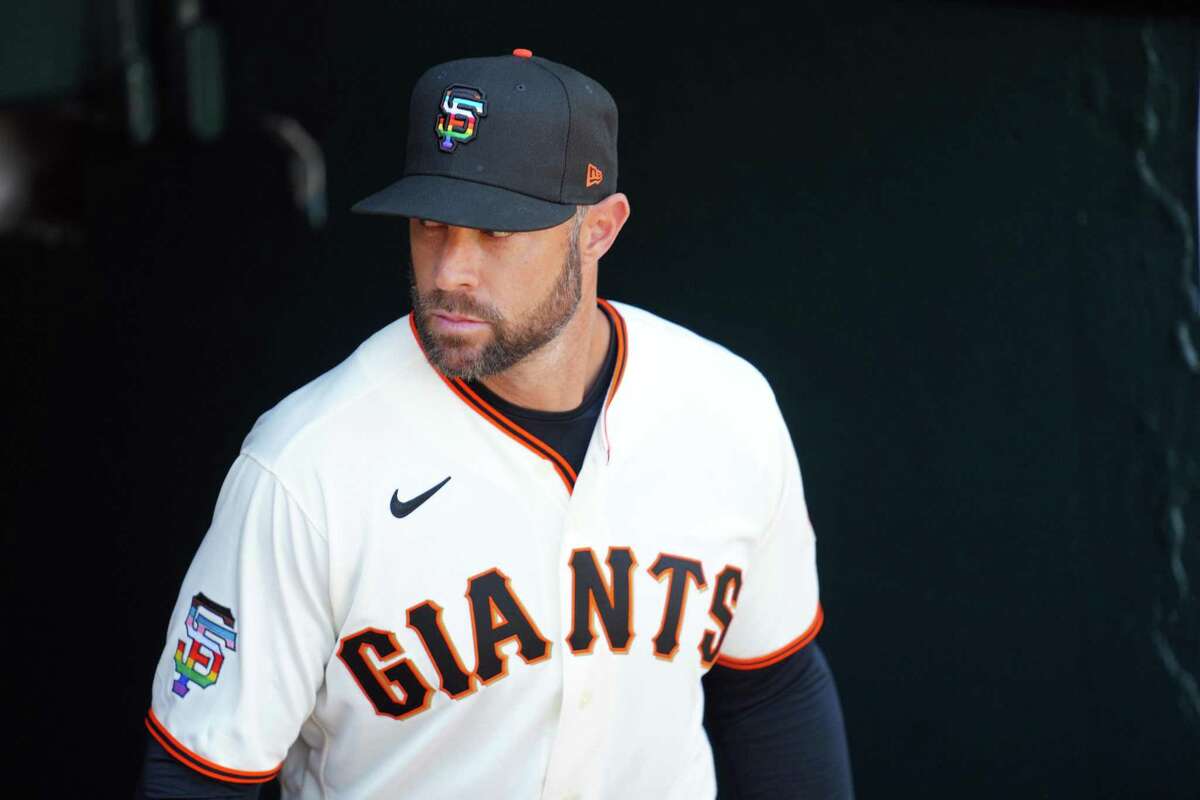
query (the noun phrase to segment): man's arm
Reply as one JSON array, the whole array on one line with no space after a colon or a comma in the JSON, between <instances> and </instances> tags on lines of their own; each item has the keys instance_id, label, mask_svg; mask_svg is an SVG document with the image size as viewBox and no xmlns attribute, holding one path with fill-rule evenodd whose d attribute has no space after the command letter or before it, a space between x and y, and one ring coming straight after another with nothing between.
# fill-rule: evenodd
<instances>
[{"instance_id":1,"label":"man's arm","mask_svg":"<svg viewBox=\"0 0 1200 800\"><path fill-rule=\"evenodd\" d=\"M261 784L235 784L223 782L203 775L190 769L171 756L157 741L148 735L142 773L133 800L256 800L259 796Z\"/></svg>"},{"instance_id":2,"label":"man's arm","mask_svg":"<svg viewBox=\"0 0 1200 800\"><path fill-rule=\"evenodd\" d=\"M834 678L817 643L811 642L796 653L769 667L745 670L715 665L703 679L705 695L705 725L714 754L720 800L752 800L758 798L802 798L814 800L853 798L853 788L843 719Z\"/></svg>"},{"instance_id":3,"label":"man's arm","mask_svg":"<svg viewBox=\"0 0 1200 800\"><path fill-rule=\"evenodd\" d=\"M189 771L235 786L266 783L274 779L313 706L323 680L325 664L336 643L329 588L328 541L272 468L246 451L234 460L220 491L212 521L183 580L151 686L151 703L145 722L158 747L152 749L148 764L152 774L159 770L158 748ZM274 654L287 653L288 669L280 670ZM145 790L155 787L148 779Z\"/></svg>"}]
</instances>

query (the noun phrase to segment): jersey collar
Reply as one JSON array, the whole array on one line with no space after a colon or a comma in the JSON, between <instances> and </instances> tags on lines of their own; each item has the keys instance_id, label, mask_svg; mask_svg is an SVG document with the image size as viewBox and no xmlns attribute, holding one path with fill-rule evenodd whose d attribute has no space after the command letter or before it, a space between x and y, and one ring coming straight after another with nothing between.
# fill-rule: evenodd
<instances>
[{"instance_id":1,"label":"jersey collar","mask_svg":"<svg viewBox=\"0 0 1200 800\"><path fill-rule=\"evenodd\" d=\"M426 360L451 391L469 407L502 432L541 458L549 462L559 476L569 493L573 491L578 476L565 458L554 449L487 402L462 379L445 377L429 360L416 328L414 314L409 314L409 327ZM611 459L611 446L607 426L608 410L614 399L622 380L627 359L628 343L627 330L623 317L607 300L597 298L597 306L609 317L617 343L616 362L601 417L600 425L607 459Z\"/></svg>"}]
</instances>

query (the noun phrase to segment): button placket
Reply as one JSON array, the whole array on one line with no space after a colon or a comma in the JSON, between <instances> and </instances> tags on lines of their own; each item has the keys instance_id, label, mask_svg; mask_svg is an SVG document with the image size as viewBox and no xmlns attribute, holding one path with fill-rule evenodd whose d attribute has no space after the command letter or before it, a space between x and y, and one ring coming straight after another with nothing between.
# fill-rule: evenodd
<instances>
[{"instance_id":1,"label":"button placket","mask_svg":"<svg viewBox=\"0 0 1200 800\"><path fill-rule=\"evenodd\" d=\"M580 777L574 767L588 748L586 737L591 728L590 719L596 709L594 689L590 688L591 655L573 655L567 638L572 624L574 586L570 563L572 552L578 548L598 548L608 540L602 507L602 498L606 480L607 460L601 432L596 430L574 490L569 499L564 517L559 557L560 613L560 636L556 644L561 650L562 699L557 731L548 766L543 796L547 798L583 797L577 785Z\"/></svg>"}]
</instances>

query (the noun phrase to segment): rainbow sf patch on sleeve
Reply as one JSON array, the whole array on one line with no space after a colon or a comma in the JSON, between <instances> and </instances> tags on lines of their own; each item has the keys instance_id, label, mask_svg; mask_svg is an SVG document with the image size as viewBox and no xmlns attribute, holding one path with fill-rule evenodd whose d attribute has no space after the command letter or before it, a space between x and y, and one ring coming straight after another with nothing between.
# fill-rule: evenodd
<instances>
[{"instance_id":1,"label":"rainbow sf patch on sleeve","mask_svg":"<svg viewBox=\"0 0 1200 800\"><path fill-rule=\"evenodd\" d=\"M178 640L174 657L175 669L178 676L172 685L172 691L180 697L186 696L190 688L189 682L204 689L216 683L225 659L225 651L236 651L235 619L230 609L211 600L202 593L197 593L192 599L190 608L185 621L185 633L187 640Z\"/></svg>"}]
</instances>

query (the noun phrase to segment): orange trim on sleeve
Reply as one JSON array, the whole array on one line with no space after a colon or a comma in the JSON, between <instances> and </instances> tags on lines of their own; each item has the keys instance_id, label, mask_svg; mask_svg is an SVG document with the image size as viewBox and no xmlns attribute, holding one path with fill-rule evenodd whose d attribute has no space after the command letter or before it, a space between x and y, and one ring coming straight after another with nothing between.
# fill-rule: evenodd
<instances>
[{"instance_id":1,"label":"orange trim on sleeve","mask_svg":"<svg viewBox=\"0 0 1200 800\"><path fill-rule=\"evenodd\" d=\"M738 670L750 670L763 668L777 663L796 653L814 639L822 627L824 618L822 605L818 604L816 614L808 629L796 639L779 649L759 657L748 659L740 659L727 656L722 654L717 659L715 663L720 666Z\"/></svg>"},{"instance_id":2,"label":"orange trim on sleeve","mask_svg":"<svg viewBox=\"0 0 1200 800\"><path fill-rule=\"evenodd\" d=\"M171 735L151 708L148 712L145 722L148 731L169 754L186 766L206 776L230 783L245 784L256 784L269 782L278 774L282 767L282 763L273 769L264 771L244 771L225 767L209 760L190 750Z\"/></svg>"}]
</instances>

